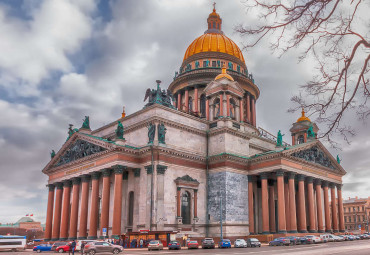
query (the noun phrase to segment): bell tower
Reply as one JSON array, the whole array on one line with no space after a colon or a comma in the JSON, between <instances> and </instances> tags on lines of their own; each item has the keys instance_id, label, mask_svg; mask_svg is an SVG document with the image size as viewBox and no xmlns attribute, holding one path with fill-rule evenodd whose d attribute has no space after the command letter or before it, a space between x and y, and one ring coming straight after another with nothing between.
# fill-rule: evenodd
<instances>
[{"instance_id":1,"label":"bell tower","mask_svg":"<svg viewBox=\"0 0 370 255\"><path fill-rule=\"evenodd\" d=\"M298 121L295 122L290 130L292 137L292 145L300 144L304 143L317 139L317 133L319 129L316 124L312 122L309 118L305 116L305 112L303 108L302 106L302 108L301 117L296 120Z\"/></svg>"}]
</instances>

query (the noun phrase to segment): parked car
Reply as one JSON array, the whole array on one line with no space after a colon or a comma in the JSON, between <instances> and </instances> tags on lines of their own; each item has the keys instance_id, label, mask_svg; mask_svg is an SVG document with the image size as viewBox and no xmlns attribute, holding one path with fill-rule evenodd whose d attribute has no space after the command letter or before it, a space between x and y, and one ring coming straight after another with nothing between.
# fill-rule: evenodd
<instances>
[{"instance_id":1,"label":"parked car","mask_svg":"<svg viewBox=\"0 0 370 255\"><path fill-rule=\"evenodd\" d=\"M334 242L340 242L344 241L344 238L340 236L333 235Z\"/></svg>"},{"instance_id":2,"label":"parked car","mask_svg":"<svg viewBox=\"0 0 370 255\"><path fill-rule=\"evenodd\" d=\"M322 234L324 235L320 235L320 236L325 244L327 242L331 242L335 241L333 235L329 234Z\"/></svg>"},{"instance_id":3,"label":"parked car","mask_svg":"<svg viewBox=\"0 0 370 255\"><path fill-rule=\"evenodd\" d=\"M223 239L219 242L218 247L219 248L231 248L231 241L228 239Z\"/></svg>"},{"instance_id":4,"label":"parked car","mask_svg":"<svg viewBox=\"0 0 370 255\"><path fill-rule=\"evenodd\" d=\"M149 251L154 250L163 250L163 245L161 241L159 240L154 240L150 241L148 245L148 249Z\"/></svg>"},{"instance_id":5,"label":"parked car","mask_svg":"<svg viewBox=\"0 0 370 255\"><path fill-rule=\"evenodd\" d=\"M170 250L174 249L175 250L180 250L181 248L181 246L179 242L177 241L170 241L168 245L168 249Z\"/></svg>"},{"instance_id":6,"label":"parked car","mask_svg":"<svg viewBox=\"0 0 370 255\"><path fill-rule=\"evenodd\" d=\"M198 249L199 247L199 245L197 241L195 240L190 240L187 245L188 247L188 249Z\"/></svg>"},{"instance_id":7,"label":"parked car","mask_svg":"<svg viewBox=\"0 0 370 255\"><path fill-rule=\"evenodd\" d=\"M261 242L256 238L248 238L247 241L247 247L261 247Z\"/></svg>"},{"instance_id":8,"label":"parked car","mask_svg":"<svg viewBox=\"0 0 370 255\"><path fill-rule=\"evenodd\" d=\"M360 237L358 235L353 237L355 237L355 240L360 240Z\"/></svg>"},{"instance_id":9,"label":"parked car","mask_svg":"<svg viewBox=\"0 0 370 255\"><path fill-rule=\"evenodd\" d=\"M322 238L321 238L317 236L312 235L308 235L306 236L307 240L307 243L311 243L313 244L317 243L321 243L323 242Z\"/></svg>"},{"instance_id":10,"label":"parked car","mask_svg":"<svg viewBox=\"0 0 370 255\"><path fill-rule=\"evenodd\" d=\"M93 255L97 253L106 253L110 252L114 254L118 254L123 251L123 247L119 245L115 245L107 242L101 241L93 241L95 242L91 242L85 245L84 252L88 254Z\"/></svg>"},{"instance_id":11,"label":"parked car","mask_svg":"<svg viewBox=\"0 0 370 255\"><path fill-rule=\"evenodd\" d=\"M56 251L56 248L60 246L66 245L68 242L56 242L52 244L51 252L52 251Z\"/></svg>"},{"instance_id":12,"label":"parked car","mask_svg":"<svg viewBox=\"0 0 370 255\"><path fill-rule=\"evenodd\" d=\"M268 245L273 246L277 246L290 245L290 240L287 238L276 238L268 243L270 244Z\"/></svg>"},{"instance_id":13,"label":"parked car","mask_svg":"<svg viewBox=\"0 0 370 255\"><path fill-rule=\"evenodd\" d=\"M203 249L207 248L211 248L214 249L215 247L215 243L213 239L214 238L205 238L202 242L202 247Z\"/></svg>"},{"instance_id":14,"label":"parked car","mask_svg":"<svg viewBox=\"0 0 370 255\"><path fill-rule=\"evenodd\" d=\"M288 238L290 240L290 244L293 245L297 245L300 241L297 237L293 236L289 236L285 238Z\"/></svg>"},{"instance_id":15,"label":"parked car","mask_svg":"<svg viewBox=\"0 0 370 255\"><path fill-rule=\"evenodd\" d=\"M67 243L67 244L59 246L54 250L59 253L69 252L70 250L70 244L72 243Z\"/></svg>"},{"instance_id":16,"label":"parked car","mask_svg":"<svg viewBox=\"0 0 370 255\"><path fill-rule=\"evenodd\" d=\"M39 253L45 251L51 251L52 245L48 244L39 244L41 245L34 246L33 251L35 251Z\"/></svg>"},{"instance_id":17,"label":"parked car","mask_svg":"<svg viewBox=\"0 0 370 255\"><path fill-rule=\"evenodd\" d=\"M354 241L355 240L354 236L350 235L347 235L348 240L350 241Z\"/></svg>"},{"instance_id":18,"label":"parked car","mask_svg":"<svg viewBox=\"0 0 370 255\"><path fill-rule=\"evenodd\" d=\"M81 249L82 242L85 242L85 245L89 243L91 243L96 241L98 240L76 240L76 246L75 251L80 251Z\"/></svg>"},{"instance_id":19,"label":"parked car","mask_svg":"<svg viewBox=\"0 0 370 255\"><path fill-rule=\"evenodd\" d=\"M247 246L247 242L243 239L236 239L234 243L234 247L237 248L246 248Z\"/></svg>"},{"instance_id":20,"label":"parked car","mask_svg":"<svg viewBox=\"0 0 370 255\"><path fill-rule=\"evenodd\" d=\"M307 238L303 236L302 237L298 237L299 242L296 244L307 244Z\"/></svg>"},{"instance_id":21,"label":"parked car","mask_svg":"<svg viewBox=\"0 0 370 255\"><path fill-rule=\"evenodd\" d=\"M339 237L342 237L344 241L348 241L348 236L346 235L339 235Z\"/></svg>"}]
</instances>

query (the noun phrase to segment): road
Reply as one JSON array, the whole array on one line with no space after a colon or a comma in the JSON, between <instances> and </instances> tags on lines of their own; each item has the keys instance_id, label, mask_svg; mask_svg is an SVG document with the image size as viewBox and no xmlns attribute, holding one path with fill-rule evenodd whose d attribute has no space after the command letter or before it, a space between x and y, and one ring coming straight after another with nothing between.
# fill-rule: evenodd
<instances>
[{"instance_id":1,"label":"road","mask_svg":"<svg viewBox=\"0 0 370 255\"><path fill-rule=\"evenodd\" d=\"M277 255L275 254L284 255L312 255L310 254L319 255L346 255L350 254L363 255L370 255L370 240L363 240L359 241L349 241L337 243L316 244L310 245L303 245L284 247L274 247L264 246L260 248L242 248L220 249L207 249L189 250L185 249L178 251L171 251L167 250L159 251L148 251L145 249L129 249L120 254L136 255L161 254L166 255L170 254L185 255L196 254L194 255L207 254L218 255L229 254L233 254L237 255L242 254L254 254ZM17 255L36 254L36 252L29 251L15 252L0 252L0 255L7 254ZM55 254L56 253L45 252L41 253L45 255Z\"/></svg>"}]
</instances>

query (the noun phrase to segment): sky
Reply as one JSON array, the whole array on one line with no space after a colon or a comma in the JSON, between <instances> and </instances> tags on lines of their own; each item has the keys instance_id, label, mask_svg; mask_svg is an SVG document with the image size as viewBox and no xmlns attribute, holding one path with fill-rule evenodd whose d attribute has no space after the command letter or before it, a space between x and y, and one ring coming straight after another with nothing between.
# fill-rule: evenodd
<instances>
[{"instance_id":1,"label":"sky","mask_svg":"<svg viewBox=\"0 0 370 255\"><path fill-rule=\"evenodd\" d=\"M41 171L50 159L51 149L58 151L66 140L69 123L81 127L84 116L89 115L92 129L98 128L119 118L124 105L128 115L144 107L143 100L146 88L155 88L155 80L161 80L165 89L173 79L174 74L179 68L188 45L207 29L206 19L212 10L212 1L208 0L167 0L147 1L127 0L123 1L73 0L1 0L0 5L0 200L0 223L14 222L29 213L34 214L34 219L45 223L47 199L47 177ZM287 143L291 143L289 129L301 113L287 113L292 104L289 99L299 92L299 86L312 78L313 64L309 61L298 63L296 50L280 58L269 50L269 43L267 39L257 46L242 52L248 68L262 92L257 102L257 125L274 134L281 130ZM370 134L368 125L348 114L345 118L358 132L349 145L339 136L336 141L340 143L342 150L328 148L334 156L339 154L347 174L344 178L343 197L370 197ZM242 38L233 30L237 24L253 25L258 22L257 13L247 12L244 2L217 0L216 9L223 20L222 31L241 47L249 38Z\"/></svg>"}]
</instances>

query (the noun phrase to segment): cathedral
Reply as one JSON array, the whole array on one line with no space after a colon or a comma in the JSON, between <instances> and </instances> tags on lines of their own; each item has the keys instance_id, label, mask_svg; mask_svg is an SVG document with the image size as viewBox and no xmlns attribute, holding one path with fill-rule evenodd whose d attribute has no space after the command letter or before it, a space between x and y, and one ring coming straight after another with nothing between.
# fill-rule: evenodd
<instances>
[{"instance_id":1,"label":"cathedral","mask_svg":"<svg viewBox=\"0 0 370 255\"><path fill-rule=\"evenodd\" d=\"M50 161L42 171L48 178L48 198L45 240L95 239L99 238L160 239L165 243L174 238L188 237L201 239L205 237L244 238L249 235L264 237L304 233L343 232L345 228L342 197L342 176L346 173L340 164L340 160L333 157L317 138L318 126L307 117L302 108L302 114L292 126L290 144L283 142L280 131L276 136L257 126L256 108L260 90L247 66L241 50L222 30L222 19L215 9L208 15L206 31L189 45L185 52L181 65L167 91L162 89L160 81L145 93L145 104L141 110L115 120L95 130L91 130L88 115L79 130L70 126L67 140L57 152L53 151Z\"/></svg>"}]
</instances>

